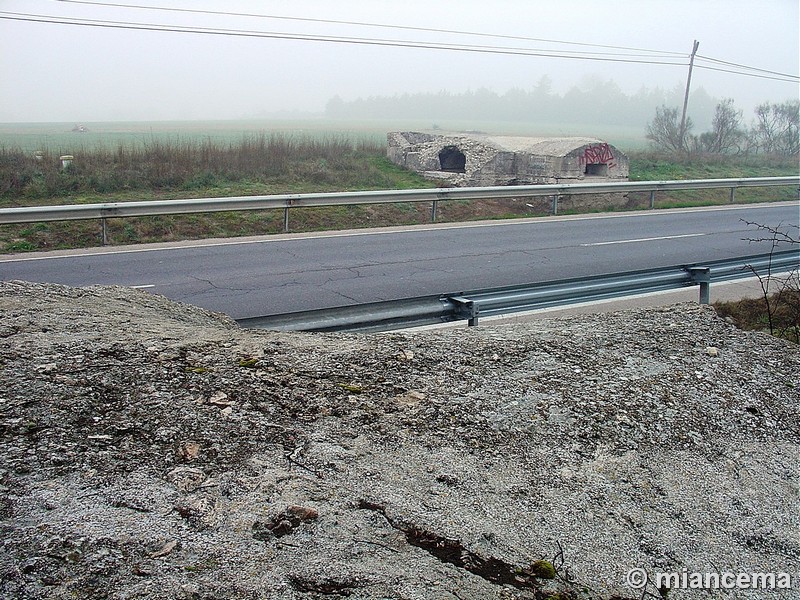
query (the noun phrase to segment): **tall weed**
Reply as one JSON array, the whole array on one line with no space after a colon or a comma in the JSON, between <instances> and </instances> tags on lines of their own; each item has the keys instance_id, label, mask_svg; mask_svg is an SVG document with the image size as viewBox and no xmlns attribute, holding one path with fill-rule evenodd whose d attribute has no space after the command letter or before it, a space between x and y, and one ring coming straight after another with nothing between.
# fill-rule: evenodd
<instances>
[{"instance_id":1,"label":"tall weed","mask_svg":"<svg viewBox=\"0 0 800 600\"><path fill-rule=\"evenodd\" d=\"M120 144L113 148L84 148L74 154L74 160L69 167L63 169L58 155L46 149L35 156L18 149L0 147L0 198L11 200L19 198L34 199L63 196L78 193L109 193L127 190L192 190L212 187L229 182L269 182L307 179L317 183L333 185L349 173L351 179L363 180L365 159L383 156L386 150L382 145L361 140L355 143L345 137L315 138L263 133L242 138L238 143L225 143L210 139L186 141L166 141L155 139L136 145ZM363 185L363 182L343 181L344 185Z\"/></svg>"}]
</instances>

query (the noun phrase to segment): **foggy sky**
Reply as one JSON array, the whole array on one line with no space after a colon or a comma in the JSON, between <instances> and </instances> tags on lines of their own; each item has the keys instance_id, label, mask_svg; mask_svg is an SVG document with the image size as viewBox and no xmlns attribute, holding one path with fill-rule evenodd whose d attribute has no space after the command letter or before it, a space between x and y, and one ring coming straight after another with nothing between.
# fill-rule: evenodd
<instances>
[{"instance_id":1,"label":"foggy sky","mask_svg":"<svg viewBox=\"0 0 800 600\"><path fill-rule=\"evenodd\" d=\"M687 66L649 65L391 47L101 28L0 20L0 122L86 122L105 121L254 118L278 111L323 112L327 101L335 95L347 100L371 96L446 90L456 92L486 88L502 93L512 88L531 89L544 74L552 78L554 91L562 92L590 77L615 80L624 91L632 93L642 86L669 88L685 85ZM695 39L700 42L699 55L795 75L800 71L800 32L797 0L570 0L559 1L487 0L440 1L424 0L120 0L116 3L352 21L530 37L683 53L685 63ZM466 44L586 51L585 47L491 38L468 38L451 34L287 21L252 17L230 17L83 5L51 0L0 0L0 12L168 25ZM749 116L755 103L798 98L798 85L695 68L692 84L719 98L731 97Z\"/></svg>"}]
</instances>

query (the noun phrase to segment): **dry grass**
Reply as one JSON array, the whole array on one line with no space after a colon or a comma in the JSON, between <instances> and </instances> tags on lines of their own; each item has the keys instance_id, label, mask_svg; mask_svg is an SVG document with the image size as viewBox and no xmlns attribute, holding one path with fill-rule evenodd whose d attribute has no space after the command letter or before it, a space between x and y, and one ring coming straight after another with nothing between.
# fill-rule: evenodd
<instances>
[{"instance_id":1,"label":"dry grass","mask_svg":"<svg viewBox=\"0 0 800 600\"><path fill-rule=\"evenodd\" d=\"M784 287L779 291L766 297L728 302L716 302L712 304L719 315L731 318L736 326L744 330L767 332L795 343L800 343L800 289L796 286L791 284Z\"/></svg>"},{"instance_id":2,"label":"dry grass","mask_svg":"<svg viewBox=\"0 0 800 600\"><path fill-rule=\"evenodd\" d=\"M217 187L236 182L271 184L303 181L323 186L327 184L361 186L377 177L379 172L365 159L384 156L384 147L363 141L353 142L341 136L324 139L262 134L244 138L238 143L222 143L210 140L167 143L155 140L143 145L120 145L112 149L100 147L85 149L75 154L75 159L69 168L63 170L58 154L45 150L38 157L18 149L0 148L0 198L8 200L40 199L90 193L103 194L133 190L181 190L188 191Z\"/></svg>"}]
</instances>

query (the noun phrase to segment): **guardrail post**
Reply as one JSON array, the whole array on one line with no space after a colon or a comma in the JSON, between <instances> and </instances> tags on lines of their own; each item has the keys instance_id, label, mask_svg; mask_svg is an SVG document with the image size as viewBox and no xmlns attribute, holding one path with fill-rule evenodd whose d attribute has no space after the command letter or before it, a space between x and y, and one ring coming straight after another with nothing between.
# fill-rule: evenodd
<instances>
[{"instance_id":1,"label":"guardrail post","mask_svg":"<svg viewBox=\"0 0 800 600\"><path fill-rule=\"evenodd\" d=\"M283 229L284 233L288 233L289 231L289 208L287 205L284 209L284 222Z\"/></svg>"},{"instance_id":2,"label":"guardrail post","mask_svg":"<svg viewBox=\"0 0 800 600\"><path fill-rule=\"evenodd\" d=\"M710 267L693 267L689 269L692 283L700 285L699 304L710 304Z\"/></svg>"},{"instance_id":3,"label":"guardrail post","mask_svg":"<svg viewBox=\"0 0 800 600\"><path fill-rule=\"evenodd\" d=\"M731 187L730 192L730 203L734 203L735 199L735 195L736 189L735 187Z\"/></svg>"},{"instance_id":4,"label":"guardrail post","mask_svg":"<svg viewBox=\"0 0 800 600\"><path fill-rule=\"evenodd\" d=\"M454 303L456 307L456 315L460 318L468 320L468 326L478 326L479 307L470 299L460 296L448 297L449 301Z\"/></svg>"},{"instance_id":5,"label":"guardrail post","mask_svg":"<svg viewBox=\"0 0 800 600\"><path fill-rule=\"evenodd\" d=\"M108 239L107 222L106 218L101 218L102 243L103 246L108 245L109 241Z\"/></svg>"},{"instance_id":6,"label":"guardrail post","mask_svg":"<svg viewBox=\"0 0 800 600\"><path fill-rule=\"evenodd\" d=\"M558 198L559 198L558 194L557 194L553 196L552 211L553 216L558 214Z\"/></svg>"},{"instance_id":7,"label":"guardrail post","mask_svg":"<svg viewBox=\"0 0 800 600\"><path fill-rule=\"evenodd\" d=\"M650 193L650 203L649 207L650 209L654 209L655 202L656 192L655 190L651 190Z\"/></svg>"},{"instance_id":8,"label":"guardrail post","mask_svg":"<svg viewBox=\"0 0 800 600\"><path fill-rule=\"evenodd\" d=\"M437 217L438 204L438 200L434 200L432 201L431 214L431 222L435 222Z\"/></svg>"}]
</instances>

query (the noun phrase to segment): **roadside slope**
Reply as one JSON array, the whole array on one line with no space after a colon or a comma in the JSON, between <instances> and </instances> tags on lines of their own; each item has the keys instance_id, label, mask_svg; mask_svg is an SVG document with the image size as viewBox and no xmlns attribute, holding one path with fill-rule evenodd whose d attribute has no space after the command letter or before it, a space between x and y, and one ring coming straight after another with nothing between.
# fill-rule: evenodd
<instances>
[{"instance_id":1,"label":"roadside slope","mask_svg":"<svg viewBox=\"0 0 800 600\"><path fill-rule=\"evenodd\" d=\"M127 288L83 288L10 282L0 283L0 368L5 385L0 394L0 528L0 593L16 598L315 598L339 595L360 598L546 598L553 590L591 598L641 597L624 583L627 570L640 566L649 572L800 571L800 406L800 352L797 346L764 335L741 332L715 316L713 309L689 304L506 326L364 336L288 334L241 330L228 318ZM550 559L558 566L556 579L544 579L535 562ZM704 591L670 593L670 598L710 597ZM737 591L737 598L763 598L764 591Z\"/></svg>"}]
</instances>

